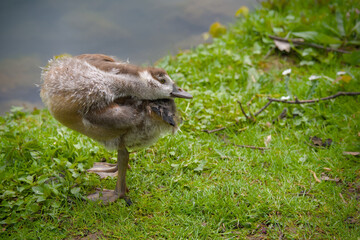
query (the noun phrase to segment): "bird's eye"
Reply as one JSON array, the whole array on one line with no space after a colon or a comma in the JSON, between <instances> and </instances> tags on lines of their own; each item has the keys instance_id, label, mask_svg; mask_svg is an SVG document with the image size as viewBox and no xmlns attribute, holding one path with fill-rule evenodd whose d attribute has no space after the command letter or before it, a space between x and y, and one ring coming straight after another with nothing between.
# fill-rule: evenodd
<instances>
[{"instance_id":1,"label":"bird's eye","mask_svg":"<svg viewBox=\"0 0 360 240\"><path fill-rule=\"evenodd\" d=\"M161 79L159 80L161 84L163 84L167 81L165 79Z\"/></svg>"}]
</instances>

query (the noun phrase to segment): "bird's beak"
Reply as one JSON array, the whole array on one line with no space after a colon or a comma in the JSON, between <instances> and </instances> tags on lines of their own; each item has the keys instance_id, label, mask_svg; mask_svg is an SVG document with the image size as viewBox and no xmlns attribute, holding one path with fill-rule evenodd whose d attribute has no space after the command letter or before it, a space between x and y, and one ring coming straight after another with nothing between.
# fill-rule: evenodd
<instances>
[{"instance_id":1,"label":"bird's beak","mask_svg":"<svg viewBox=\"0 0 360 240\"><path fill-rule=\"evenodd\" d=\"M173 86L173 90L170 94L171 97L178 98L192 99L193 97L192 95L180 88L174 84Z\"/></svg>"}]
</instances>

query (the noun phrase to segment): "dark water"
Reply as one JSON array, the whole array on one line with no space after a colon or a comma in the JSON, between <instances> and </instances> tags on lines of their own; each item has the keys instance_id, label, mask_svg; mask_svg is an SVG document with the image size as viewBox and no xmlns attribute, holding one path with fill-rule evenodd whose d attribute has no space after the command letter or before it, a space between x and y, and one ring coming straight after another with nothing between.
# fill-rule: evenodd
<instances>
[{"instance_id":1,"label":"dark water","mask_svg":"<svg viewBox=\"0 0 360 240\"><path fill-rule=\"evenodd\" d=\"M252 9L258 2L254 0L140 0L135 1L115 0L81 0L77 1L37 0L2 0L0 4L0 23L1 27L0 44L0 114L4 114L13 105L31 108L35 106L42 107L41 102L36 84L40 83L40 67L45 65L52 56L67 53L74 55L85 53L102 53L114 56L138 64L151 64L163 56L177 51L195 46L203 41L201 34L207 32L209 27L215 20L225 24L234 21L234 15L237 9L244 5Z\"/></svg>"}]
</instances>

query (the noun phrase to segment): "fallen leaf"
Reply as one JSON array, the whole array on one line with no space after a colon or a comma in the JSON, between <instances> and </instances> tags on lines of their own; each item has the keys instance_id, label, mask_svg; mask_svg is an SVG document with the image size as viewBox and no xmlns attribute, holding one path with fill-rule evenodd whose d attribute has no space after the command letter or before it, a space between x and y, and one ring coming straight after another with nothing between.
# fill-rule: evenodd
<instances>
[{"instance_id":1,"label":"fallen leaf","mask_svg":"<svg viewBox=\"0 0 360 240\"><path fill-rule=\"evenodd\" d=\"M95 162L92 168L87 170L87 172L91 172L95 173L100 176L101 179L109 177L117 177L118 173L117 171L113 172L105 172L104 169L107 169L112 168L116 166L116 164L113 164L105 162ZM128 167L129 169L129 166Z\"/></svg>"},{"instance_id":2,"label":"fallen leaf","mask_svg":"<svg viewBox=\"0 0 360 240\"><path fill-rule=\"evenodd\" d=\"M338 178L331 178L326 175L327 174L322 173L321 176L321 178L320 179L325 181L329 181L340 182L340 179Z\"/></svg>"},{"instance_id":3,"label":"fallen leaf","mask_svg":"<svg viewBox=\"0 0 360 240\"><path fill-rule=\"evenodd\" d=\"M318 146L322 146L322 139L315 136L314 137L310 137L310 139L314 145Z\"/></svg>"},{"instance_id":4,"label":"fallen leaf","mask_svg":"<svg viewBox=\"0 0 360 240\"><path fill-rule=\"evenodd\" d=\"M265 138L264 143L267 148L268 146L271 141L272 137L273 136L269 135Z\"/></svg>"},{"instance_id":5,"label":"fallen leaf","mask_svg":"<svg viewBox=\"0 0 360 240\"><path fill-rule=\"evenodd\" d=\"M350 75L343 75L339 76L337 79L336 77L336 81L342 81L346 83L349 83L352 78Z\"/></svg>"},{"instance_id":6,"label":"fallen leaf","mask_svg":"<svg viewBox=\"0 0 360 240\"><path fill-rule=\"evenodd\" d=\"M317 177L315 172L311 170L309 170L313 175L316 182L322 183L321 182L321 180Z\"/></svg>"},{"instance_id":7,"label":"fallen leaf","mask_svg":"<svg viewBox=\"0 0 360 240\"><path fill-rule=\"evenodd\" d=\"M322 168L327 171L332 171L332 169L326 167Z\"/></svg>"},{"instance_id":8,"label":"fallen leaf","mask_svg":"<svg viewBox=\"0 0 360 240\"><path fill-rule=\"evenodd\" d=\"M352 217L348 217L345 221L346 221L346 223L354 224L358 223L358 220L356 218Z\"/></svg>"},{"instance_id":9,"label":"fallen leaf","mask_svg":"<svg viewBox=\"0 0 360 240\"><path fill-rule=\"evenodd\" d=\"M360 156L360 152L343 152L344 155L349 155L356 156Z\"/></svg>"},{"instance_id":10,"label":"fallen leaf","mask_svg":"<svg viewBox=\"0 0 360 240\"><path fill-rule=\"evenodd\" d=\"M291 47L290 43L276 40L274 40L275 46L281 51L283 51L290 52L291 48Z\"/></svg>"},{"instance_id":11,"label":"fallen leaf","mask_svg":"<svg viewBox=\"0 0 360 240\"><path fill-rule=\"evenodd\" d=\"M321 138L314 136L312 137L310 137L310 139L313 144L313 145L317 146L326 147L330 147L330 146L332 143L333 142L332 139L329 138L325 140L322 140Z\"/></svg>"},{"instance_id":12,"label":"fallen leaf","mask_svg":"<svg viewBox=\"0 0 360 240\"><path fill-rule=\"evenodd\" d=\"M324 141L323 142L322 146L325 147L329 147L332 143L332 139L329 138Z\"/></svg>"},{"instance_id":13,"label":"fallen leaf","mask_svg":"<svg viewBox=\"0 0 360 240\"><path fill-rule=\"evenodd\" d=\"M344 203L347 204L347 203L344 198L342 194L340 192L339 195Z\"/></svg>"}]
</instances>

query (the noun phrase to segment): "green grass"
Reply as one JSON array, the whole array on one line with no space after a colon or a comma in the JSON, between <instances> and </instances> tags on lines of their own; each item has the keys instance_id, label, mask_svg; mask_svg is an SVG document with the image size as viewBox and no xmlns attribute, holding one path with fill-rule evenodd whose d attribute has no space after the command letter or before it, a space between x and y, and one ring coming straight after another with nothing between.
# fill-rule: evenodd
<instances>
[{"instance_id":1,"label":"green grass","mask_svg":"<svg viewBox=\"0 0 360 240\"><path fill-rule=\"evenodd\" d=\"M17 239L79 239L86 236L102 238L177 239L181 238L200 239L357 239L360 234L360 158L344 155L344 151L360 151L360 96L342 97L309 105L290 105L282 103L273 103L253 121L247 120L242 113L237 101L241 101L245 107L251 99L250 110L254 113L267 103L267 97L295 96L299 99L311 99L328 96L340 91L359 91L360 68L352 60L339 53L298 47L285 54L273 49L268 58L264 57L275 45L266 35L292 36L292 32L304 32L313 31L331 36L328 29L321 32L321 23L310 19L319 19L333 27L338 15L355 14L356 1L315 1L275 1L268 1L265 6L246 17L240 17L225 34L208 45L200 45L194 49L163 58L157 65L166 69L175 81L194 95L194 100L176 100L184 121L181 130L176 135L164 137L151 147L132 153L127 179L133 206L127 207L122 199L106 207L83 199L96 188L114 188L116 179L101 180L94 174L85 173L92 163L102 158L115 163L116 152L109 152L92 140L62 126L51 117L47 110L36 110L28 114L17 107L0 119L0 157L1 221L0 238ZM334 48L342 48L354 52L358 51L359 32L355 30L348 34L335 36L343 43L328 45ZM334 140L329 148L319 148L309 146L311 136ZM271 140L266 151L237 147L233 144L264 147L264 141L271 134ZM347 17L345 29L351 29L357 24ZM320 179L326 177L338 180L317 182L311 170ZM288 108L286 118L274 121L284 109ZM282 72L290 67L293 71L289 77L283 77ZM224 130L209 134L203 131L226 127ZM314 82L307 79L312 75L322 76ZM342 77L336 76L340 70L347 73ZM317 44L326 44L312 39Z\"/></svg>"}]
</instances>

